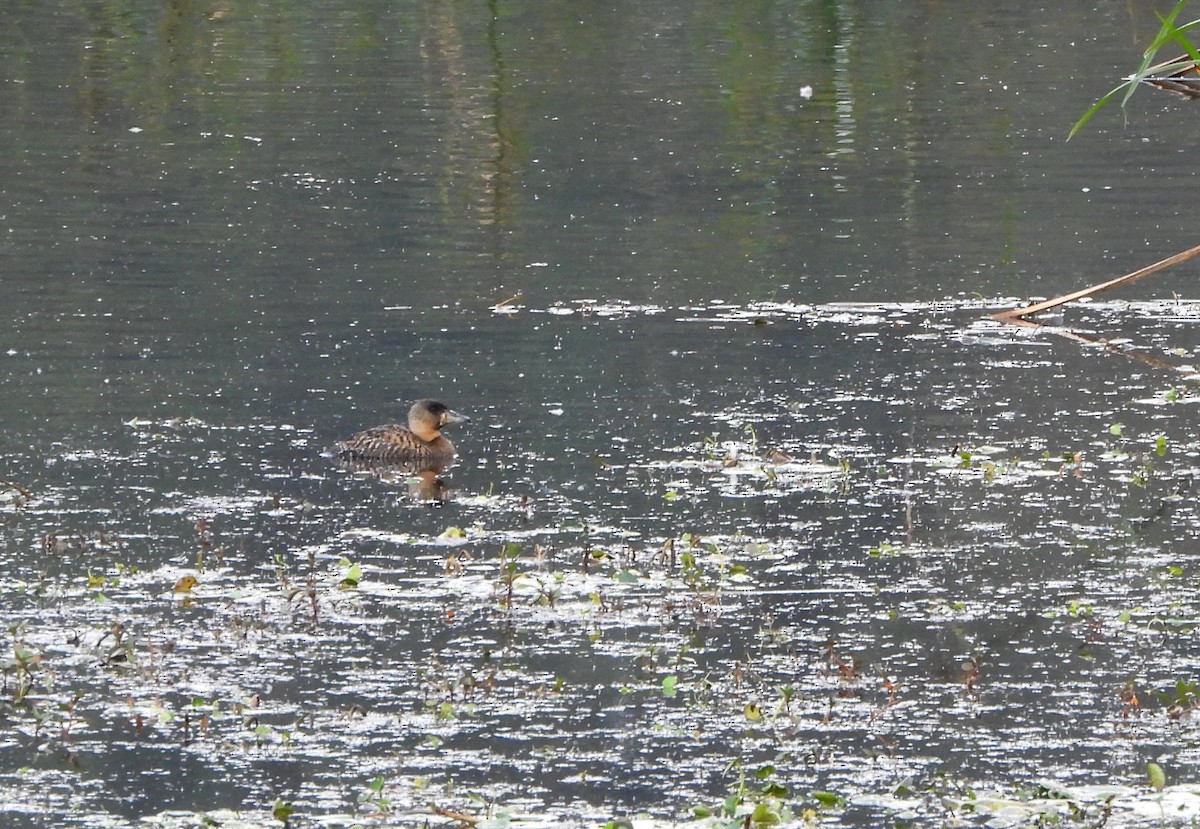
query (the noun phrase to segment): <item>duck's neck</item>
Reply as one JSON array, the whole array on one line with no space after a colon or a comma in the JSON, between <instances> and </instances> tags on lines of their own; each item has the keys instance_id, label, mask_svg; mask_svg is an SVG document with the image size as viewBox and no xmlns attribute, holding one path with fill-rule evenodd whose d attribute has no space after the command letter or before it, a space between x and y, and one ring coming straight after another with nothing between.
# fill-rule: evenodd
<instances>
[{"instance_id":1,"label":"duck's neck","mask_svg":"<svg viewBox=\"0 0 1200 829\"><path fill-rule=\"evenodd\" d=\"M421 440L427 443L433 442L439 437L440 433L438 428L425 424L409 424L409 430Z\"/></svg>"}]
</instances>

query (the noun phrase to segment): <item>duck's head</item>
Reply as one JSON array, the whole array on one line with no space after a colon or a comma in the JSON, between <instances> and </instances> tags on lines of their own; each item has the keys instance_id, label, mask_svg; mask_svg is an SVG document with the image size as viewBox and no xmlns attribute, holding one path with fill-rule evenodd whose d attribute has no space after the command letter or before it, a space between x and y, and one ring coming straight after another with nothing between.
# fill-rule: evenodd
<instances>
[{"instance_id":1,"label":"duck's head","mask_svg":"<svg viewBox=\"0 0 1200 829\"><path fill-rule=\"evenodd\" d=\"M410 431L424 439L429 440L437 436L443 426L465 422L469 422L470 418L451 409L442 402L430 399L422 399L413 404L409 411L408 418L408 424Z\"/></svg>"}]
</instances>

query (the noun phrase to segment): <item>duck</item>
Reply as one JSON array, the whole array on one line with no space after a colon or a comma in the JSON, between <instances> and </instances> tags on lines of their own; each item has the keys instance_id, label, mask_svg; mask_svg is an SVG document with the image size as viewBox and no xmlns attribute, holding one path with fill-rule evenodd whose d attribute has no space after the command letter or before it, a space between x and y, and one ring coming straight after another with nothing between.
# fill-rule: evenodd
<instances>
[{"instance_id":1,"label":"duck","mask_svg":"<svg viewBox=\"0 0 1200 829\"><path fill-rule=\"evenodd\" d=\"M414 402L408 412L407 427L396 424L381 425L361 431L334 445L334 455L341 462L407 465L422 468L444 468L452 462L456 451L453 443L440 432L443 426L468 422L470 418L451 409L442 402L430 398Z\"/></svg>"}]
</instances>

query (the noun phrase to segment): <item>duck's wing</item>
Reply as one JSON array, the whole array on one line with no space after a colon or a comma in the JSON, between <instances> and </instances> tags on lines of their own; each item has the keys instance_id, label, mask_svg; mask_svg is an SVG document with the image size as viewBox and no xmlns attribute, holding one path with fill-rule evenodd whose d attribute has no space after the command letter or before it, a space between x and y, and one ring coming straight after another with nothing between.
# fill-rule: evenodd
<instances>
[{"instance_id":1,"label":"duck's wing","mask_svg":"<svg viewBox=\"0 0 1200 829\"><path fill-rule=\"evenodd\" d=\"M406 428L397 424L388 424L364 430L338 443L335 447L336 454L344 458L382 460L424 454L426 444Z\"/></svg>"}]
</instances>

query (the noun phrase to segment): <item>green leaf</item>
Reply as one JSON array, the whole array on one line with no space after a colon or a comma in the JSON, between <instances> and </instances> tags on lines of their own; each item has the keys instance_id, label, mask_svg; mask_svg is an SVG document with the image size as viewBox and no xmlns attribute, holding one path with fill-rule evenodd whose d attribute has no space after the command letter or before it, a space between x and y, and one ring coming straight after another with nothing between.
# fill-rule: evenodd
<instances>
[{"instance_id":1,"label":"green leaf","mask_svg":"<svg viewBox=\"0 0 1200 829\"><path fill-rule=\"evenodd\" d=\"M343 578L339 581L339 586L349 589L358 587L362 578L362 570L360 566L352 563L346 559L342 559L341 566L345 568L343 574Z\"/></svg>"},{"instance_id":2,"label":"green leaf","mask_svg":"<svg viewBox=\"0 0 1200 829\"><path fill-rule=\"evenodd\" d=\"M1102 108L1111 101L1111 99L1120 92L1128 87L1132 89L1135 85L1133 81L1128 81L1111 90L1095 102L1072 127L1069 132L1067 138L1068 141Z\"/></svg>"},{"instance_id":3,"label":"green leaf","mask_svg":"<svg viewBox=\"0 0 1200 829\"><path fill-rule=\"evenodd\" d=\"M772 826L777 825L782 821L778 814L768 803L760 802L753 811L751 817L752 824L755 826Z\"/></svg>"},{"instance_id":4,"label":"green leaf","mask_svg":"<svg viewBox=\"0 0 1200 829\"><path fill-rule=\"evenodd\" d=\"M678 677L674 675L670 675L662 679L662 693L664 697L673 698L677 695L677 691Z\"/></svg>"},{"instance_id":5,"label":"green leaf","mask_svg":"<svg viewBox=\"0 0 1200 829\"><path fill-rule=\"evenodd\" d=\"M1146 768L1150 786L1156 791L1162 791L1166 783L1166 779L1165 772L1159 764L1151 762L1147 764Z\"/></svg>"},{"instance_id":6,"label":"green leaf","mask_svg":"<svg viewBox=\"0 0 1200 829\"><path fill-rule=\"evenodd\" d=\"M1186 33L1200 25L1200 20L1192 21L1181 26L1175 26L1175 20L1190 0L1180 0L1166 17L1159 14L1160 29L1151 43L1143 53L1143 58L1137 70L1123 83L1105 95L1089 108L1070 130L1068 140L1101 108L1120 92L1125 92L1119 105L1124 109L1132 95L1145 80L1151 76L1151 69L1166 74L1191 67L1200 61L1200 51L1186 38ZM1158 50L1172 43L1182 47L1190 59L1159 66L1153 66Z\"/></svg>"},{"instance_id":7,"label":"green leaf","mask_svg":"<svg viewBox=\"0 0 1200 829\"><path fill-rule=\"evenodd\" d=\"M837 808L846 805L846 799L838 794L832 792L822 791L817 791L812 793L812 797L822 808Z\"/></svg>"}]
</instances>

